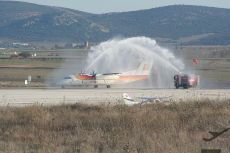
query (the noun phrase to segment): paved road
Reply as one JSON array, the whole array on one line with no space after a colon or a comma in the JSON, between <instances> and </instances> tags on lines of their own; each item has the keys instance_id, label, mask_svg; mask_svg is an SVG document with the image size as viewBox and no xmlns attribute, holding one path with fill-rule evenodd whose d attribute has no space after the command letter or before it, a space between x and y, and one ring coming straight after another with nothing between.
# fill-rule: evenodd
<instances>
[{"instance_id":1,"label":"paved road","mask_svg":"<svg viewBox=\"0 0 230 153\"><path fill-rule=\"evenodd\" d=\"M78 103L99 104L103 104L101 103L110 104L122 103L122 94L127 93L133 97L147 96L154 97L164 97L171 96L170 101L177 101L200 100L204 99L219 100L226 100L226 99L230 100L230 89L224 89L202 90L191 89L187 90L179 89L180 90L172 89L0 89L0 106L22 106L34 104L38 103L39 104L47 105L68 104Z\"/></svg>"}]
</instances>

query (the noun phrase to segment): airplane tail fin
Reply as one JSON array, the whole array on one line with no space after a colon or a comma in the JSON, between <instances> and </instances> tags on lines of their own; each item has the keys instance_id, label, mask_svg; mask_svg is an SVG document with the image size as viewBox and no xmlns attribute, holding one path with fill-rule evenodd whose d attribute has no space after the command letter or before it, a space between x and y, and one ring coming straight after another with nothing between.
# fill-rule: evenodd
<instances>
[{"instance_id":1,"label":"airplane tail fin","mask_svg":"<svg viewBox=\"0 0 230 153\"><path fill-rule=\"evenodd\" d=\"M137 74L149 74L151 69L152 65L151 63L142 62L139 66L137 70L136 71Z\"/></svg>"},{"instance_id":2,"label":"airplane tail fin","mask_svg":"<svg viewBox=\"0 0 230 153\"><path fill-rule=\"evenodd\" d=\"M124 99L128 100L133 101L133 100L127 93L123 93L123 99Z\"/></svg>"},{"instance_id":3,"label":"airplane tail fin","mask_svg":"<svg viewBox=\"0 0 230 153\"><path fill-rule=\"evenodd\" d=\"M130 106L138 104L139 104L141 103L136 101L126 93L123 93L123 101L125 105Z\"/></svg>"}]
</instances>

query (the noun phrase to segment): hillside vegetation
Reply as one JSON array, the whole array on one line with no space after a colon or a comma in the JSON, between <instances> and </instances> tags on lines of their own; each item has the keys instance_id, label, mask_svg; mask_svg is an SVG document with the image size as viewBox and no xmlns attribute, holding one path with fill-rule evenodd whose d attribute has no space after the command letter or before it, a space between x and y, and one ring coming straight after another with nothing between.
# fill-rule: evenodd
<instances>
[{"instance_id":1,"label":"hillside vegetation","mask_svg":"<svg viewBox=\"0 0 230 153\"><path fill-rule=\"evenodd\" d=\"M230 15L230 9L225 9L208 7L177 5L163 7L146 10L128 12L101 14L93 14L70 9L46 6L32 4L30 3L7 1L0 1L0 40L39 42L47 41L54 42L73 42L90 40L88 41L98 42L119 36L125 37L138 36L146 36L154 38L164 42L186 44L201 44L205 45L230 44L230 33L229 29L230 25L230 20L228 19Z\"/></svg>"},{"instance_id":2,"label":"hillside vegetation","mask_svg":"<svg viewBox=\"0 0 230 153\"><path fill-rule=\"evenodd\" d=\"M208 149L222 149L223 152L227 152L230 150L229 145L230 132L226 133L211 142L205 142L201 139L211 137L207 131L221 131L229 126L230 110L230 101L218 102L207 101L205 102L174 103L167 105L157 104L131 107L121 106L90 106L79 104L64 106L42 107L44 106L30 106L21 108L5 107L0 108L0 152L15 152L19 153L32 152L46 153L50 152L77 153L87 153L91 152L106 153L126 153L130 152L135 153L159 153L161 152L180 153L184 152L189 153L200 152L201 148Z\"/></svg>"}]
</instances>

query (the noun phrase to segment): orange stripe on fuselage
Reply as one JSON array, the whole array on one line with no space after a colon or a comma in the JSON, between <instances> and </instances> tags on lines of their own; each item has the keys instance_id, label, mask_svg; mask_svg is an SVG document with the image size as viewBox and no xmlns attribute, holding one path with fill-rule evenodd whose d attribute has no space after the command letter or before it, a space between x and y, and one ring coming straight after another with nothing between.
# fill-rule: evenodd
<instances>
[{"instance_id":1,"label":"orange stripe on fuselage","mask_svg":"<svg viewBox=\"0 0 230 153\"><path fill-rule=\"evenodd\" d=\"M148 75L127 75L123 76L120 76L118 80L127 81L141 80L147 80L148 79Z\"/></svg>"},{"instance_id":2,"label":"orange stripe on fuselage","mask_svg":"<svg viewBox=\"0 0 230 153\"><path fill-rule=\"evenodd\" d=\"M95 76L87 75L77 75L76 78L80 80L95 80L97 78Z\"/></svg>"}]
</instances>

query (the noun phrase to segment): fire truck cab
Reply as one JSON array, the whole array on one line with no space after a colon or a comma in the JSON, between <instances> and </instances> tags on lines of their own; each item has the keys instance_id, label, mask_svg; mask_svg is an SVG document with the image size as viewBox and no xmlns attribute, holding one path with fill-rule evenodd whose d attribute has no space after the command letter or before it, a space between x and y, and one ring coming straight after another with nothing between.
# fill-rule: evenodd
<instances>
[{"instance_id":1,"label":"fire truck cab","mask_svg":"<svg viewBox=\"0 0 230 153\"><path fill-rule=\"evenodd\" d=\"M181 87L184 87L182 88L187 89L193 87L197 87L197 86L199 83L199 76L198 76L194 74L178 74L174 76L174 84L176 89L177 89Z\"/></svg>"}]
</instances>

